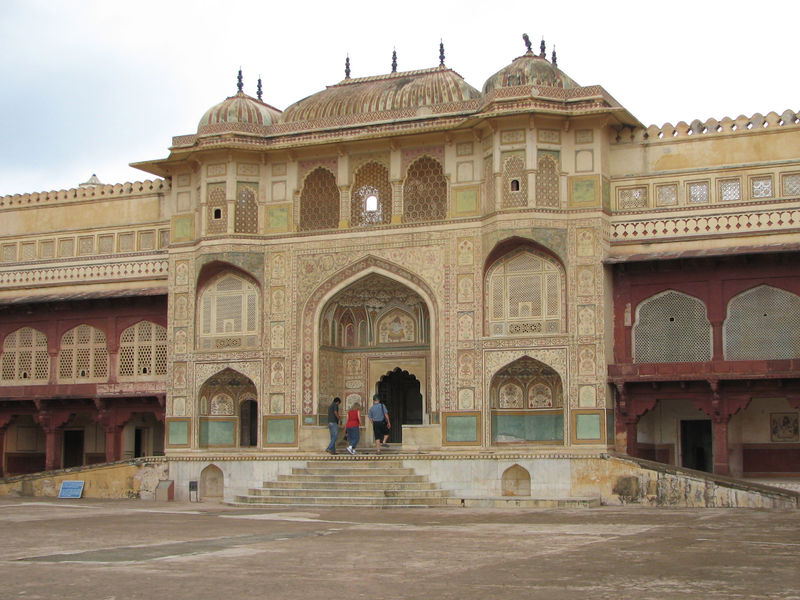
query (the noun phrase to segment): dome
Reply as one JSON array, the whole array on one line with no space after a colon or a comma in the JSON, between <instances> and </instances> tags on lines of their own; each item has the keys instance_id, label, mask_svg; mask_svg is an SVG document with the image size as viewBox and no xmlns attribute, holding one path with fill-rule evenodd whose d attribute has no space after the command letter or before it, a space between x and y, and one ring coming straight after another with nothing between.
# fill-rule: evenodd
<instances>
[{"instance_id":1,"label":"dome","mask_svg":"<svg viewBox=\"0 0 800 600\"><path fill-rule=\"evenodd\" d=\"M547 86L567 89L581 87L578 84L545 58L544 53L536 55L529 49L525 54L517 58L513 62L490 77L483 86L483 93L487 94L498 88L531 85Z\"/></svg>"},{"instance_id":2,"label":"dome","mask_svg":"<svg viewBox=\"0 0 800 600\"><path fill-rule=\"evenodd\" d=\"M228 97L222 102L210 108L203 116L198 125L198 132L202 133L204 129L210 128L216 130L220 126L237 124L246 125L268 126L274 124L280 119L281 111L239 91L235 96Z\"/></svg>"},{"instance_id":3,"label":"dome","mask_svg":"<svg viewBox=\"0 0 800 600\"><path fill-rule=\"evenodd\" d=\"M480 98L480 92L466 83L458 73L443 66L435 68L404 72L395 72L385 75L344 80L293 104L283 114L283 122L313 121L334 117L349 117L387 111L415 111L410 116L414 116L420 108L462 102Z\"/></svg>"}]
</instances>

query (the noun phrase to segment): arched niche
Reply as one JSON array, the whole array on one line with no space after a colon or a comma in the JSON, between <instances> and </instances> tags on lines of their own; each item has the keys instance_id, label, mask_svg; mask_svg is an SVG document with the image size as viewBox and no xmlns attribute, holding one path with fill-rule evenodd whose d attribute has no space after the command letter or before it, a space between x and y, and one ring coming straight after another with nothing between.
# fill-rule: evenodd
<instances>
[{"instance_id":1,"label":"arched niche","mask_svg":"<svg viewBox=\"0 0 800 600\"><path fill-rule=\"evenodd\" d=\"M501 478L501 492L503 496L531 496L531 478L529 472L519 465L515 464L504 471Z\"/></svg>"},{"instance_id":2,"label":"arched niche","mask_svg":"<svg viewBox=\"0 0 800 600\"><path fill-rule=\"evenodd\" d=\"M210 464L201 471L200 477L199 488L200 498L219 499L223 497L224 493L224 475L220 468L213 464Z\"/></svg>"},{"instance_id":3,"label":"arched niche","mask_svg":"<svg viewBox=\"0 0 800 600\"><path fill-rule=\"evenodd\" d=\"M199 420L199 447L232 447L237 446L250 447L257 444L258 402L258 394L254 382L246 376L231 368L226 368L207 379L200 387L197 398L197 412Z\"/></svg>"},{"instance_id":4,"label":"arched niche","mask_svg":"<svg viewBox=\"0 0 800 600\"><path fill-rule=\"evenodd\" d=\"M523 356L504 366L495 373L490 383L489 390L492 430L492 442L497 444L520 443L563 443L564 421L564 413L563 382L558 372L547 364L527 356Z\"/></svg>"}]
</instances>

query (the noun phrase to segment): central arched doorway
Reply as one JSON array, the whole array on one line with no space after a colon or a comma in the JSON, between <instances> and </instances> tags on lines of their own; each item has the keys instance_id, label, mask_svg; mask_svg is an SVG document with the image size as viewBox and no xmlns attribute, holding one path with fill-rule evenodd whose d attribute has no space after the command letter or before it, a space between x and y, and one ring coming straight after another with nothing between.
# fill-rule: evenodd
<instances>
[{"instance_id":1,"label":"central arched doorway","mask_svg":"<svg viewBox=\"0 0 800 600\"><path fill-rule=\"evenodd\" d=\"M420 381L412 374L407 371L401 370L399 367L381 377L378 383L376 392L389 411L389 416L392 426L390 432L389 442L398 443L402 442L402 425L418 425L423 423L423 400L420 388Z\"/></svg>"},{"instance_id":2,"label":"central arched doorway","mask_svg":"<svg viewBox=\"0 0 800 600\"><path fill-rule=\"evenodd\" d=\"M431 361L431 331L429 306L418 292L402 282L381 273L370 272L353 281L331 296L319 312L318 385L318 412L324 416L333 397L340 396L346 409L358 403L365 418L375 393L380 393L387 401L393 426L391 441L401 442L403 424L422 424L427 422L426 413L430 391L429 372Z\"/></svg>"}]
</instances>

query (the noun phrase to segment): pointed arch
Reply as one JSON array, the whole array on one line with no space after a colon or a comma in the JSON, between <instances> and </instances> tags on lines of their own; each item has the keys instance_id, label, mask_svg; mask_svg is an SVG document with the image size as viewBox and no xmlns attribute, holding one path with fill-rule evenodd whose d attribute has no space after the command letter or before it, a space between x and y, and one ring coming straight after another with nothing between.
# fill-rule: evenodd
<instances>
[{"instance_id":1,"label":"pointed arch","mask_svg":"<svg viewBox=\"0 0 800 600\"><path fill-rule=\"evenodd\" d=\"M566 332L566 274L562 263L551 254L532 244L521 242L503 245L505 252L492 252L487 260L484 287L484 323L486 334L492 336L531 335Z\"/></svg>"},{"instance_id":2,"label":"pointed arch","mask_svg":"<svg viewBox=\"0 0 800 600\"><path fill-rule=\"evenodd\" d=\"M371 274L378 274L405 286L420 296L429 316L429 330L426 332L430 341L430 371L428 376L430 397L435 398L438 385L436 378L437 346L438 324L437 319L438 311L435 294L427 282L417 275L400 265L372 255L369 255L342 269L320 284L312 291L299 313L298 331L302 332L302 350L298 367L301 376L299 394L302 400L302 413L311 419L317 406L319 391L319 379L314 365L319 365L320 340L322 335L320 331L321 316L330 299L353 283ZM297 410L292 405L291 410Z\"/></svg>"},{"instance_id":3,"label":"pointed arch","mask_svg":"<svg viewBox=\"0 0 800 600\"><path fill-rule=\"evenodd\" d=\"M305 176L300 196L299 219L299 231L334 229L338 227L340 218L340 195L335 175L327 168L319 166Z\"/></svg>"},{"instance_id":4,"label":"pointed arch","mask_svg":"<svg viewBox=\"0 0 800 600\"><path fill-rule=\"evenodd\" d=\"M530 473L518 464L514 464L503 472L501 479L501 490L503 496L531 496L531 480Z\"/></svg>"},{"instance_id":5,"label":"pointed arch","mask_svg":"<svg viewBox=\"0 0 800 600\"><path fill-rule=\"evenodd\" d=\"M2 356L0 363L0 384L13 385L40 383L45 383L49 380L50 370L50 361L47 336L39 330L29 327L23 327L8 334L3 341Z\"/></svg>"},{"instance_id":6,"label":"pointed arch","mask_svg":"<svg viewBox=\"0 0 800 600\"><path fill-rule=\"evenodd\" d=\"M430 155L423 155L409 165L403 187L403 221L408 223L441 220L447 217L447 183L441 163Z\"/></svg>"},{"instance_id":7,"label":"pointed arch","mask_svg":"<svg viewBox=\"0 0 800 600\"><path fill-rule=\"evenodd\" d=\"M645 299L636 308L636 316L632 331L633 363L688 362L703 362L711 360L712 352L712 327L707 315L706 307L702 300L684 293L673 290L667 290Z\"/></svg>"},{"instance_id":8,"label":"pointed arch","mask_svg":"<svg viewBox=\"0 0 800 600\"><path fill-rule=\"evenodd\" d=\"M62 335L59 354L58 378L61 383L79 383L104 381L108 376L108 353L106 336L103 331L87 324L82 324L67 331Z\"/></svg>"},{"instance_id":9,"label":"pointed arch","mask_svg":"<svg viewBox=\"0 0 800 600\"><path fill-rule=\"evenodd\" d=\"M150 380L157 378L165 377L167 372L167 331L165 327L147 320L143 320L123 330L120 337L118 376L120 380Z\"/></svg>"},{"instance_id":10,"label":"pointed arch","mask_svg":"<svg viewBox=\"0 0 800 600\"><path fill-rule=\"evenodd\" d=\"M197 312L197 339L198 349L203 350L244 347L256 347L259 343L260 319L260 290L255 281L234 270L221 272L206 282L198 291Z\"/></svg>"},{"instance_id":11,"label":"pointed arch","mask_svg":"<svg viewBox=\"0 0 800 600\"><path fill-rule=\"evenodd\" d=\"M735 296L729 301L723 326L723 340L724 356L726 360L775 360L800 358L800 295L769 285L759 285Z\"/></svg>"},{"instance_id":12,"label":"pointed arch","mask_svg":"<svg viewBox=\"0 0 800 600\"><path fill-rule=\"evenodd\" d=\"M361 166L356 173L351 191L351 226L377 225L390 223L392 215L392 190L388 168L376 161L371 161Z\"/></svg>"}]
</instances>

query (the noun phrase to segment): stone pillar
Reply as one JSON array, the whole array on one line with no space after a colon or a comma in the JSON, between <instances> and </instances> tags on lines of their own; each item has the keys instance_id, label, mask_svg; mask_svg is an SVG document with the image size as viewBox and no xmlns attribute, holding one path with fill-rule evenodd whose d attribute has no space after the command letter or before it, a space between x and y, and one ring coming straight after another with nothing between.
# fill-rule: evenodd
<instances>
[{"instance_id":1,"label":"stone pillar","mask_svg":"<svg viewBox=\"0 0 800 600\"><path fill-rule=\"evenodd\" d=\"M404 207L403 198L403 179L391 180L392 196L392 207L391 224L398 224L403 222Z\"/></svg>"},{"instance_id":2,"label":"stone pillar","mask_svg":"<svg viewBox=\"0 0 800 600\"><path fill-rule=\"evenodd\" d=\"M345 229L350 227L351 212L350 193L350 185L340 185L339 190L340 194L339 229Z\"/></svg>"}]
</instances>

